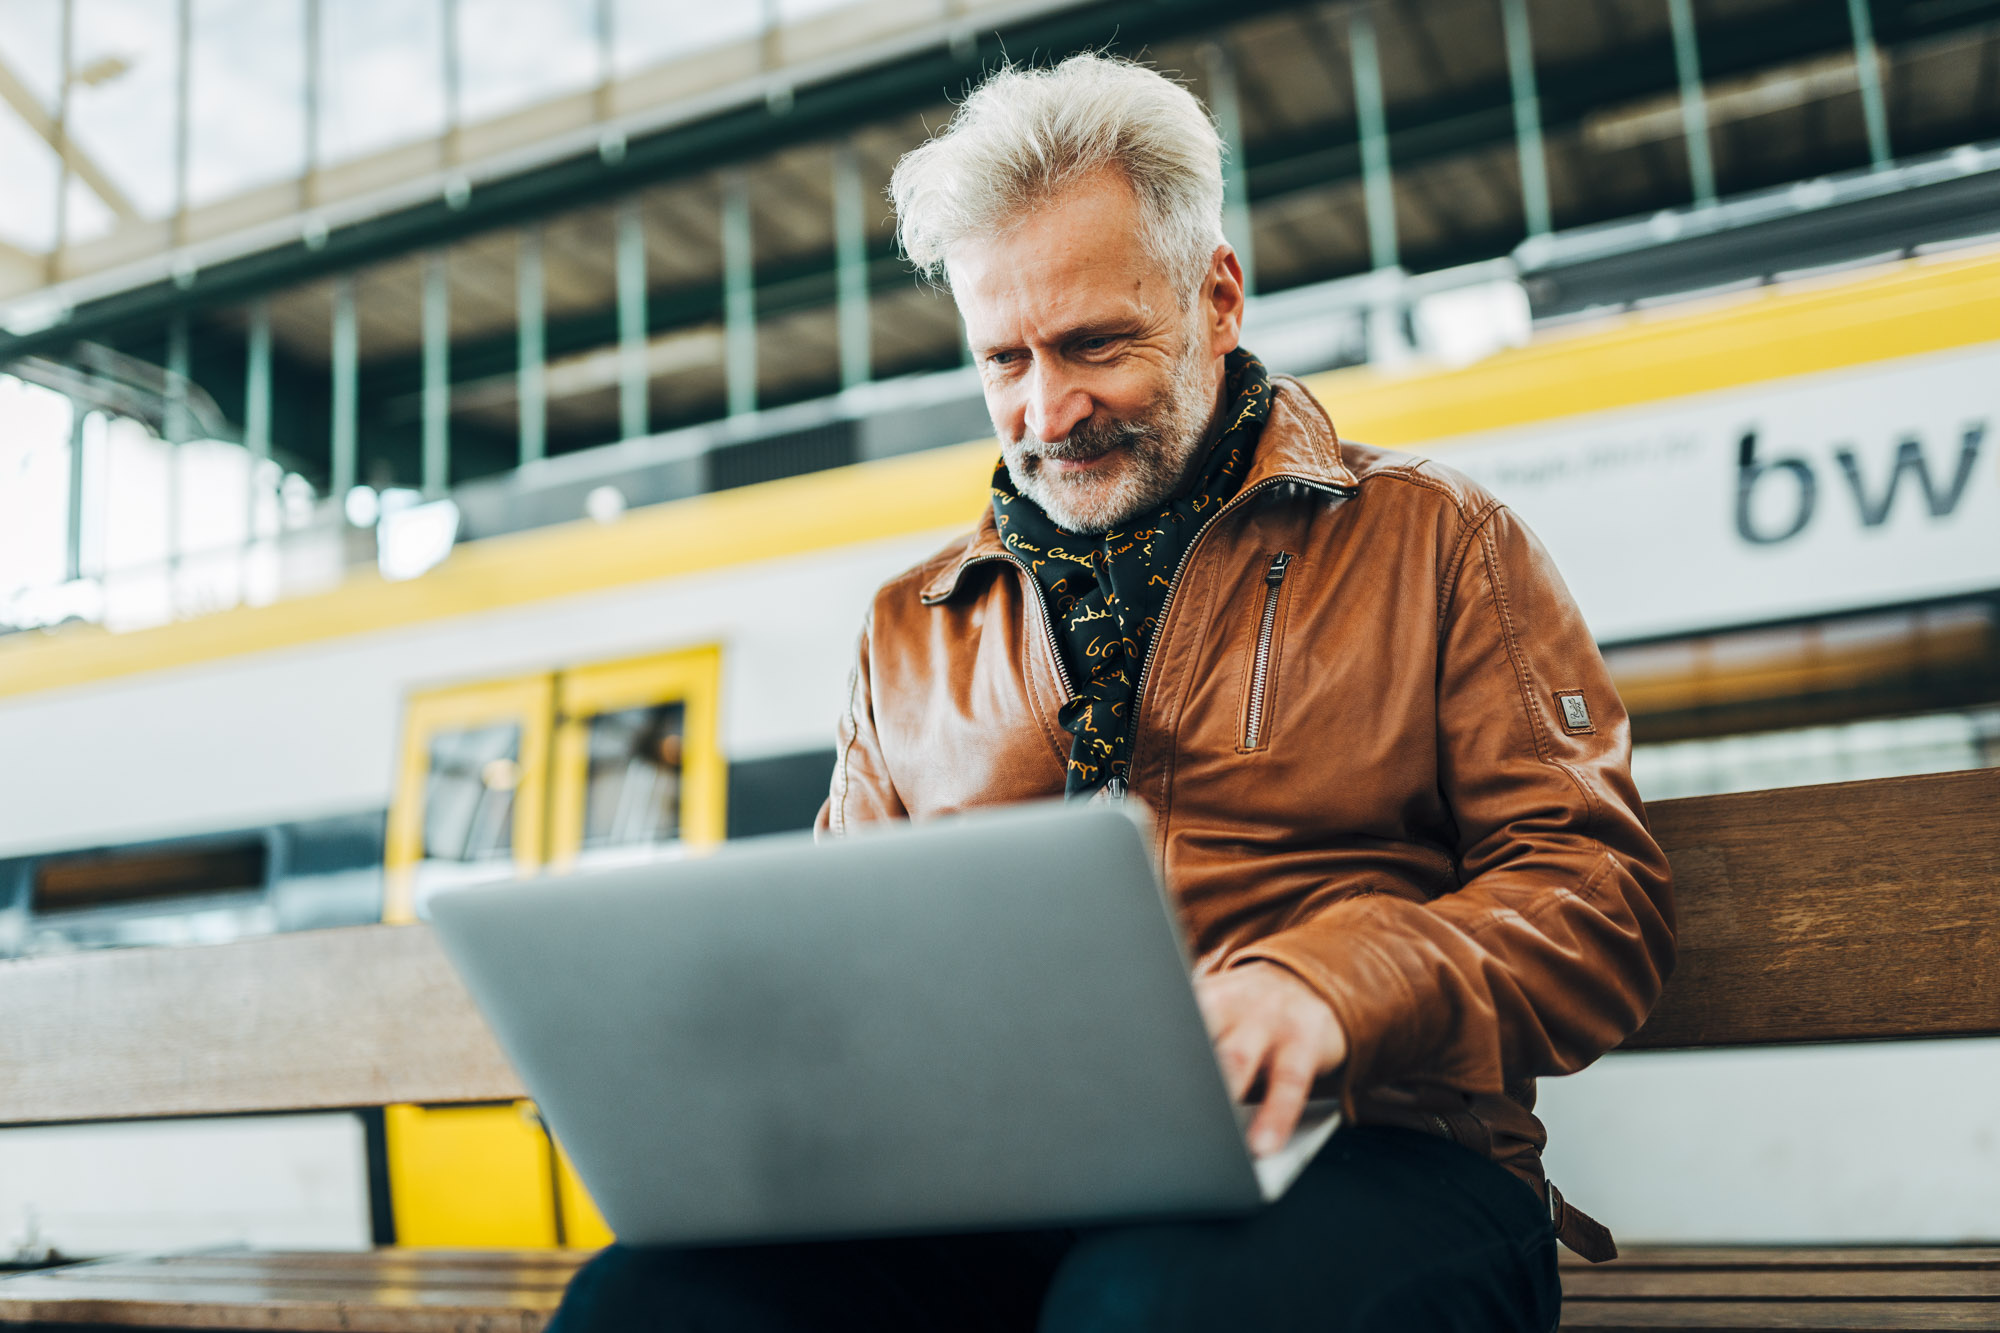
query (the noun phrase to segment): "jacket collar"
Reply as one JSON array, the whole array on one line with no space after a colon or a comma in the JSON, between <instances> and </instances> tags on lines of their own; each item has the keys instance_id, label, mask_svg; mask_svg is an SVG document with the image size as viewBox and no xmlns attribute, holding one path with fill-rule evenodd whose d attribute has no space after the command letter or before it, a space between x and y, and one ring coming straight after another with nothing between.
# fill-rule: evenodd
<instances>
[{"instance_id":1,"label":"jacket collar","mask_svg":"<svg viewBox=\"0 0 2000 1333\"><path fill-rule=\"evenodd\" d=\"M1274 395L1271 413L1264 427L1239 494L1275 479L1297 480L1329 491L1352 492L1359 480L1342 459L1339 439L1331 422L1316 399L1292 376L1272 375ZM989 503L964 547L919 590L922 602L933 605L953 596L967 567L987 560L1007 557Z\"/></svg>"}]
</instances>

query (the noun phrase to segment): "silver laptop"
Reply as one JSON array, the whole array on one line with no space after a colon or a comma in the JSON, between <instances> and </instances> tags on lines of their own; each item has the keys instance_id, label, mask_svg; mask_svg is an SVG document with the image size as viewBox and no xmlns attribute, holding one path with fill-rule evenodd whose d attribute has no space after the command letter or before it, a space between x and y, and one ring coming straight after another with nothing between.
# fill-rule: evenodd
<instances>
[{"instance_id":1,"label":"silver laptop","mask_svg":"<svg viewBox=\"0 0 2000 1333\"><path fill-rule=\"evenodd\" d=\"M1317 1105L1285 1151L1253 1160L1192 994L1188 960L1149 854L1149 835L1128 806L1031 806L869 831L818 846L804 833L742 842L704 858L439 892L429 906L439 938L613 1230L627 1244L687 1244L1001 1228L1249 1210L1282 1193L1335 1126L1331 1107Z\"/></svg>"}]
</instances>

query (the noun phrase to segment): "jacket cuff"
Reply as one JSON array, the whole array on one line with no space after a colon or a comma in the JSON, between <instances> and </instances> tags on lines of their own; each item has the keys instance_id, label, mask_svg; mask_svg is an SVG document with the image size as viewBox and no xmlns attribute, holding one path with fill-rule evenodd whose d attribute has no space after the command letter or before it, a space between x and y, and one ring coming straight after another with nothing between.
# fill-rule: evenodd
<instances>
[{"instance_id":1,"label":"jacket cuff","mask_svg":"<svg viewBox=\"0 0 2000 1333\"><path fill-rule=\"evenodd\" d=\"M1396 1082L1439 1051L1438 1014L1427 1012L1442 1007L1442 997L1419 998L1410 971L1422 961L1399 956L1386 943L1398 935L1422 937L1432 925L1424 908L1392 894L1370 893L1335 903L1304 921L1247 946L1226 958L1225 968L1258 961L1276 964L1295 974L1327 1004L1342 1027L1348 1048L1347 1060L1334 1079L1344 1113L1352 1120L1356 1093ZM1427 1069L1427 1077L1463 1086L1462 1070ZM1493 1081L1474 1077L1473 1083Z\"/></svg>"}]
</instances>

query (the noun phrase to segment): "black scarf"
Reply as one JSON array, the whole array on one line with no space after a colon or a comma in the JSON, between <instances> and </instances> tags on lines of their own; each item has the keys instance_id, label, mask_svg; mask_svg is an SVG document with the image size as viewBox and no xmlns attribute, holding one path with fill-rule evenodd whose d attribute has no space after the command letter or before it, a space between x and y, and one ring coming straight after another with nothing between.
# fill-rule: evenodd
<instances>
[{"instance_id":1,"label":"black scarf","mask_svg":"<svg viewBox=\"0 0 2000 1333\"><path fill-rule=\"evenodd\" d=\"M1057 718L1073 737L1064 790L1070 799L1090 795L1112 780L1127 781L1140 673L1185 553L1202 526L1239 490L1270 407L1271 390L1264 366L1240 348L1226 357L1225 376L1232 389L1222 431L1183 488L1162 507L1100 537L1079 536L1057 526L1039 506L1016 491L1003 460L992 479L995 521L1006 549L1028 567L1041 591L1072 693Z\"/></svg>"}]
</instances>

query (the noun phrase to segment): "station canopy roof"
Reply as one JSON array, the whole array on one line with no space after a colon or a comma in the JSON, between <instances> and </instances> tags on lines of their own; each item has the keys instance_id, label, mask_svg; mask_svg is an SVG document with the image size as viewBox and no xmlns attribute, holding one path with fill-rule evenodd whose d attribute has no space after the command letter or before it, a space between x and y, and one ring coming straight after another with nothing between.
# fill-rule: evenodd
<instances>
[{"instance_id":1,"label":"station canopy roof","mask_svg":"<svg viewBox=\"0 0 2000 1333\"><path fill-rule=\"evenodd\" d=\"M391 426L419 413L422 267L441 251L448 273L454 434L475 454L482 428L509 447L521 235L531 226L541 238L548 323L550 448L560 450L615 438L616 266L620 212L635 210L644 224L650 414L657 426L720 416L724 394L722 202L731 179L745 182L751 207L760 404L789 402L839 388L833 164L849 154L865 188L873 370L879 376L958 364L958 325L947 300L916 283L896 255L883 188L895 160L951 114L951 98L993 63L1103 46L1152 61L1212 100L1222 77L1233 83L1256 282L1266 293L1371 268L1353 19L1363 13L1376 33L1399 264L1416 272L1510 253L1527 233L1502 0L1377 0L1374 4L1172 0L808 0L670 5L634 0L10 0L0 24L0 354L58 355L88 337L157 361L166 317L185 312L213 345L241 344L250 300L266 300L281 370L322 377L331 359L333 285L353 281L368 407ZM1526 0L1553 224L1561 229L1685 205L1693 193L1669 4L1662 0ZM1724 195L1866 166L1871 156L1849 7L1820 0L1691 0L1717 189ZM2000 135L2000 0L1872 0L1872 22L1894 153L1904 155Z\"/></svg>"}]
</instances>

